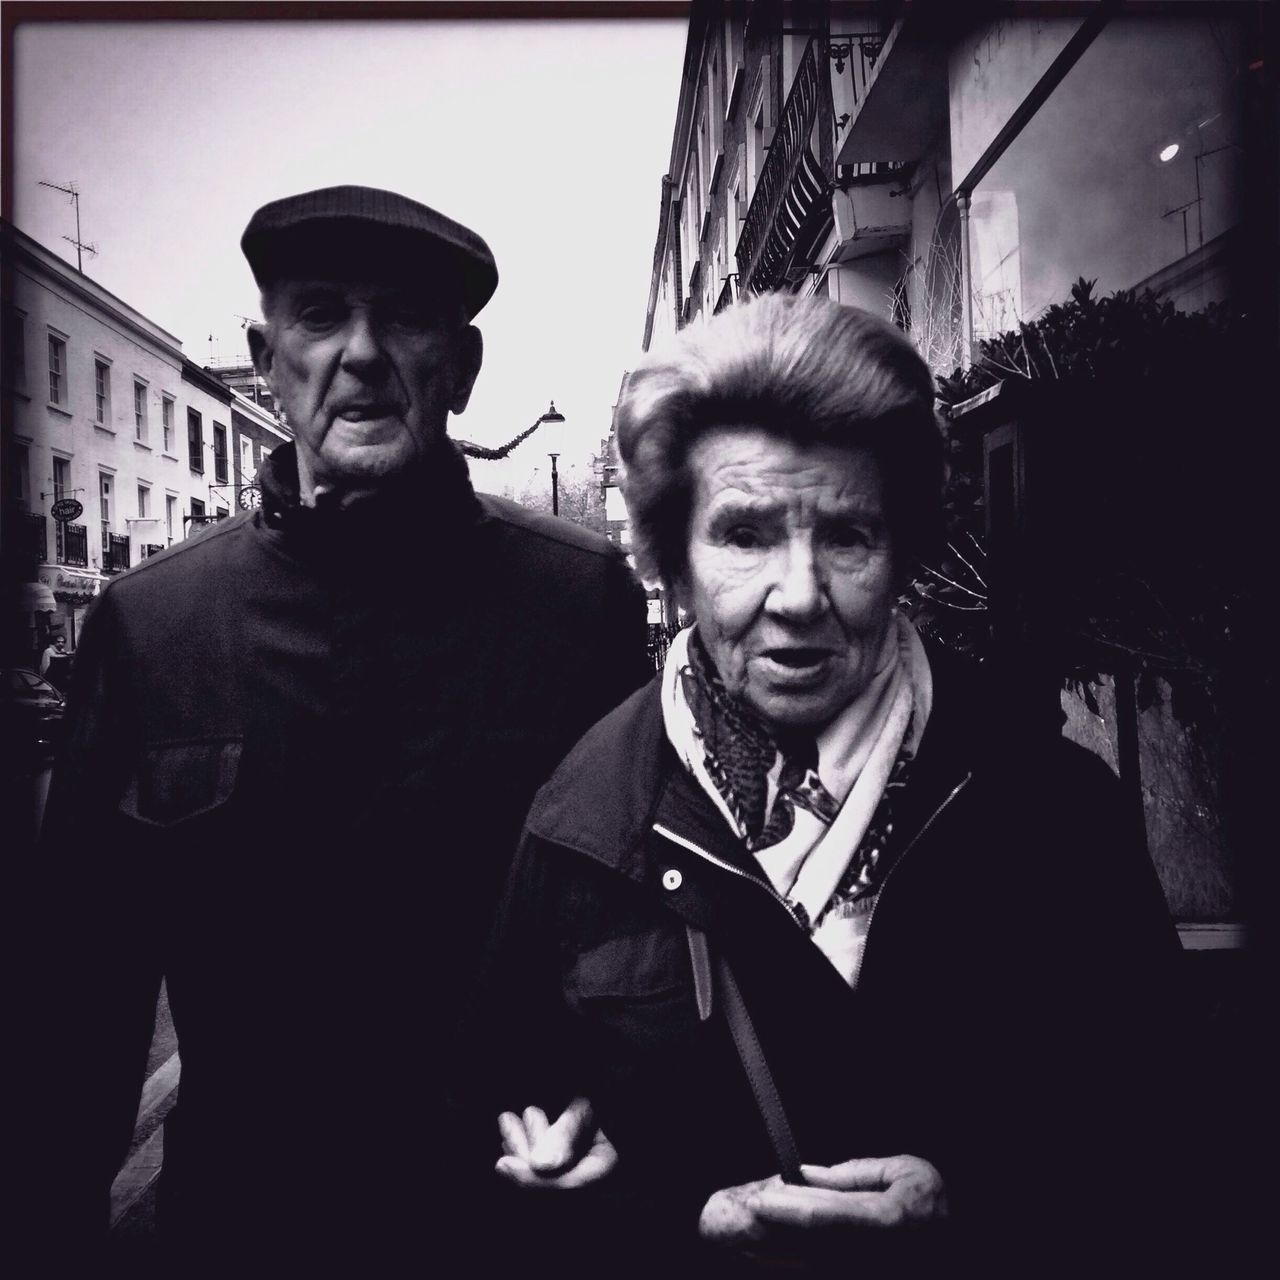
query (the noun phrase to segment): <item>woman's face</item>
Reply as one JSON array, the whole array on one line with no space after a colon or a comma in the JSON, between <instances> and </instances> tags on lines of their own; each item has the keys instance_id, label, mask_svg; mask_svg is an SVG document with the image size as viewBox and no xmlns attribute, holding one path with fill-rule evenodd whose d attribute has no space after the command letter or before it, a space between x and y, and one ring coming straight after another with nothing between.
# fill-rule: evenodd
<instances>
[{"instance_id":1,"label":"woman's face","mask_svg":"<svg viewBox=\"0 0 1280 1280\"><path fill-rule=\"evenodd\" d=\"M705 646L727 688L745 700L773 726L818 728L826 724L866 687L878 664L895 599L893 549L884 517L880 467L870 450L826 445L800 446L752 426L721 427L700 438L689 453L694 489L685 577L678 589L682 604L694 614Z\"/></svg>"}]
</instances>

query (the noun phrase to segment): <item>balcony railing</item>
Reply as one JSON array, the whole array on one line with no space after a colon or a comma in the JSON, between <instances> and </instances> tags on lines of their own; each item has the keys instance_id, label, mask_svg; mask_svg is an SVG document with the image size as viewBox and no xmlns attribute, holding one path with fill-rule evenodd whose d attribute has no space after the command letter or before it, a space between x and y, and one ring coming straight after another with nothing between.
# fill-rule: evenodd
<instances>
[{"instance_id":1,"label":"balcony railing","mask_svg":"<svg viewBox=\"0 0 1280 1280\"><path fill-rule=\"evenodd\" d=\"M37 513L20 513L21 549L26 556L34 556L37 562L48 562L47 520L45 516Z\"/></svg>"},{"instance_id":2,"label":"balcony railing","mask_svg":"<svg viewBox=\"0 0 1280 1280\"><path fill-rule=\"evenodd\" d=\"M108 534L104 540L103 573L111 573L120 572L130 567L130 552L129 539L123 535Z\"/></svg>"},{"instance_id":3,"label":"balcony railing","mask_svg":"<svg viewBox=\"0 0 1280 1280\"><path fill-rule=\"evenodd\" d=\"M87 545L87 525L55 522L55 536L57 563L70 567L88 567Z\"/></svg>"},{"instance_id":4,"label":"balcony railing","mask_svg":"<svg viewBox=\"0 0 1280 1280\"><path fill-rule=\"evenodd\" d=\"M866 96L867 86L884 43L884 37L878 33L833 34L825 45L831 64L831 85L836 114L833 123L836 151L839 152L842 137ZM862 161L842 166L840 176L844 179L886 175L903 168L902 162Z\"/></svg>"},{"instance_id":5,"label":"balcony railing","mask_svg":"<svg viewBox=\"0 0 1280 1280\"><path fill-rule=\"evenodd\" d=\"M813 154L811 142L819 105L819 75L815 50L816 40L809 40L782 113L781 122L764 163L736 248L740 282L757 294L779 284L789 255L802 227L830 186Z\"/></svg>"}]
</instances>

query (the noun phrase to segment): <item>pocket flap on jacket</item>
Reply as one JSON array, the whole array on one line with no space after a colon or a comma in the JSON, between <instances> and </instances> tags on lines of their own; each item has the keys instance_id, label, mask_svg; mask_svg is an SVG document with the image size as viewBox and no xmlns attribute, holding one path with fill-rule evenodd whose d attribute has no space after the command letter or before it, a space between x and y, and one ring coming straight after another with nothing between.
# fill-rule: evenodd
<instances>
[{"instance_id":1,"label":"pocket flap on jacket","mask_svg":"<svg viewBox=\"0 0 1280 1280\"><path fill-rule=\"evenodd\" d=\"M171 826L204 814L225 803L234 790L242 748L241 739L214 739L150 744L144 747L136 770L119 804L120 811L128 817L157 826Z\"/></svg>"},{"instance_id":2,"label":"pocket flap on jacket","mask_svg":"<svg viewBox=\"0 0 1280 1280\"><path fill-rule=\"evenodd\" d=\"M612 938L577 955L568 973L568 987L580 998L636 999L677 989L688 984L690 972L687 951L682 937L656 932L647 932Z\"/></svg>"}]
</instances>

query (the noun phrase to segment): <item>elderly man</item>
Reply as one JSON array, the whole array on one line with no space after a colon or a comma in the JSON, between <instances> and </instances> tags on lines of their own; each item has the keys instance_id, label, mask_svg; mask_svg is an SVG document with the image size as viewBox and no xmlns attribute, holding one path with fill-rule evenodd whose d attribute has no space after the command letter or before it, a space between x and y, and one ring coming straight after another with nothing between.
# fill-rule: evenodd
<instances>
[{"instance_id":1,"label":"elderly man","mask_svg":"<svg viewBox=\"0 0 1280 1280\"><path fill-rule=\"evenodd\" d=\"M241 242L261 291L265 322L251 330L252 355L296 437L263 464L261 506L151 559L111 585L94 608L79 650L67 744L48 809L43 853L56 875L50 968L59 975L60 1065L69 1068L53 1127L60 1233L83 1244L105 1223L107 1191L129 1145L162 977L180 1041L182 1097L166 1121L158 1219L180 1251L181 1274L216 1273L307 1274L313 1266L402 1257L469 1249L449 1187L462 1187L460 1124L447 1103L460 1014L529 798L583 729L647 678L642 601L623 560L598 536L473 491L462 456L445 435L448 414L463 412L482 361L481 335L471 322L498 283L493 256L477 234L399 194L345 186L282 199L257 210Z\"/></svg>"}]
</instances>

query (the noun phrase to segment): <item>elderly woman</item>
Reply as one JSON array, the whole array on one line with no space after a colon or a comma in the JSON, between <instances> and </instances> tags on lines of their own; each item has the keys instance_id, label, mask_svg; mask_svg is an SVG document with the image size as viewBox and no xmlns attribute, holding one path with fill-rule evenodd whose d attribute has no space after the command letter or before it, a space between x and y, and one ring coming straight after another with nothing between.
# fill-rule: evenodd
<instances>
[{"instance_id":1,"label":"elderly woman","mask_svg":"<svg viewBox=\"0 0 1280 1280\"><path fill-rule=\"evenodd\" d=\"M1152 1035L1174 937L1154 877L1105 764L1061 739L1041 740L978 675L926 647L895 602L939 534L942 454L929 371L900 331L856 308L778 295L743 304L685 332L631 376L616 417L637 566L691 617L655 680L590 731L534 802L500 930L499 975L508 1004L508 1104L590 1098L601 1133L576 1102L550 1136L569 1136L560 1155L546 1156L543 1111L505 1115L502 1173L517 1184L569 1187L599 1181L599 1205L632 1203L632 1235L612 1240L640 1272L717 1244L719 1263L774 1257L821 1266L879 1258L899 1267L981 1240L989 1266L1001 1250L1024 1261L1043 1227L1069 1222L1053 1253L1136 1214L1156 1125L1146 1123L1143 1039Z\"/></svg>"}]
</instances>

